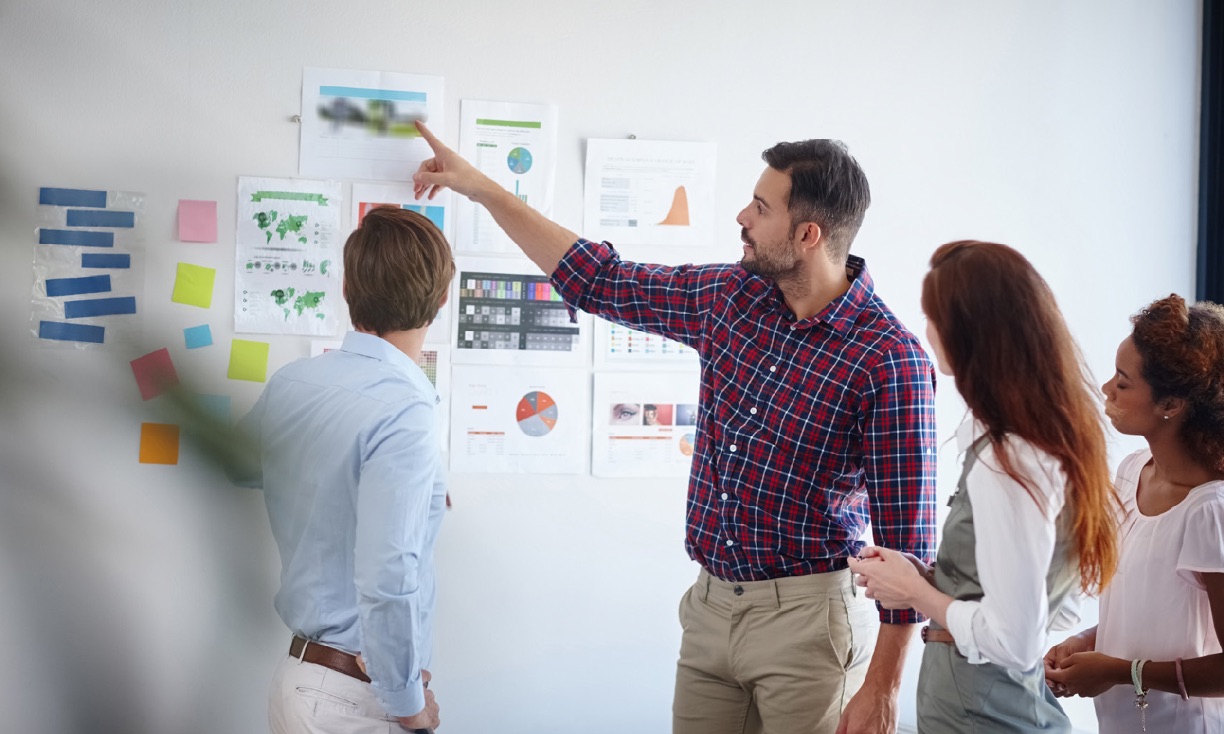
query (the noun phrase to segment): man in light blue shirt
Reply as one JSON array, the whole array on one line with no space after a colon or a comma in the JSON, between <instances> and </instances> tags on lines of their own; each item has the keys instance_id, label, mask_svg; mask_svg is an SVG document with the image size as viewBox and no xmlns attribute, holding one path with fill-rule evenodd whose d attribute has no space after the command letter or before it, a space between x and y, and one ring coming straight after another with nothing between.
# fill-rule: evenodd
<instances>
[{"instance_id":1,"label":"man in light blue shirt","mask_svg":"<svg viewBox=\"0 0 1224 734\"><path fill-rule=\"evenodd\" d=\"M356 331L348 332L341 348L279 369L240 428L261 447L261 476L239 478L242 484L263 487L272 529L282 560L281 586L274 607L294 635L289 654L278 667L270 690L269 715L273 733L378 731L437 727L439 708L428 686L434 599L433 551L446 496L435 413L438 395L418 363L426 329L444 302L455 268L450 248L437 228L424 216L400 209L377 208L367 213L344 247L344 293Z\"/></svg>"}]
</instances>

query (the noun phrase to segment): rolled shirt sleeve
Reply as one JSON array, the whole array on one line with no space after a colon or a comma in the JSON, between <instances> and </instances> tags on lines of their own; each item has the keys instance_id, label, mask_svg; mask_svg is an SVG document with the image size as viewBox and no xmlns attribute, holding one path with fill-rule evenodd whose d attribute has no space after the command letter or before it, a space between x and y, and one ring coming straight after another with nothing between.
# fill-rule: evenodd
<instances>
[{"instance_id":1,"label":"rolled shirt sleeve","mask_svg":"<svg viewBox=\"0 0 1224 734\"><path fill-rule=\"evenodd\" d=\"M878 545L914 554L928 564L934 561L935 517L936 430L934 407L934 371L925 353L916 343L901 343L885 354L873 372L870 392L864 407L865 423L863 432L866 480L873 534ZM922 622L925 618L913 609L887 610L880 606L880 618L883 623L910 624Z\"/></svg>"}]
</instances>

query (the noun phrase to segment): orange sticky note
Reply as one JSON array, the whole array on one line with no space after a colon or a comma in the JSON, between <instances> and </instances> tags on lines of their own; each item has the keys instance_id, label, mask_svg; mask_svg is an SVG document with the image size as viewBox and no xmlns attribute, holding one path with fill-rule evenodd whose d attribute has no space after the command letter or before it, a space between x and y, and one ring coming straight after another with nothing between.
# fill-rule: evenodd
<instances>
[{"instance_id":1,"label":"orange sticky note","mask_svg":"<svg viewBox=\"0 0 1224 734\"><path fill-rule=\"evenodd\" d=\"M178 425L153 423L142 423L139 456L139 463L176 465L178 462L180 429Z\"/></svg>"}]
</instances>

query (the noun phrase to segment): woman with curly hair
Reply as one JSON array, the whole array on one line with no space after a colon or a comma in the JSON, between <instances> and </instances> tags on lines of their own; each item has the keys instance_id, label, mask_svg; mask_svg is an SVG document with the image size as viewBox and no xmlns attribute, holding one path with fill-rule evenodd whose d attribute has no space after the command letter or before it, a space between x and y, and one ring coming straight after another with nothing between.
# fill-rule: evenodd
<instances>
[{"instance_id":1,"label":"woman with curly hair","mask_svg":"<svg viewBox=\"0 0 1224 734\"><path fill-rule=\"evenodd\" d=\"M1120 464L1116 482L1124 503L1121 559L1116 577L1101 599L1100 624L1053 647L1046 655L1047 679L1057 695L1094 696L1101 732L1175 732L1179 734L1224 733L1224 657L1219 640L1224 636L1224 307L1205 302L1189 307L1181 297L1173 295L1150 304L1132 318L1133 332L1118 348L1115 374L1104 386L1106 414L1120 433L1145 437L1149 447L1130 455Z\"/></svg>"},{"instance_id":2,"label":"woman with curly hair","mask_svg":"<svg viewBox=\"0 0 1224 734\"><path fill-rule=\"evenodd\" d=\"M849 564L869 596L889 608L912 607L933 621L922 633L925 646L918 686L918 730L924 734L1007 732L1071 732L1071 724L1045 683L1041 661L1047 633L1065 601L1076 588L1099 590L1109 581L1117 561L1116 496L1110 482L1103 421L1077 349L1047 283L1018 251L1000 244L962 240L937 248L922 287L922 307L928 319L928 337L941 371L951 376L970 410L955 437L964 461L933 569L887 548L871 548Z\"/></svg>"}]
</instances>

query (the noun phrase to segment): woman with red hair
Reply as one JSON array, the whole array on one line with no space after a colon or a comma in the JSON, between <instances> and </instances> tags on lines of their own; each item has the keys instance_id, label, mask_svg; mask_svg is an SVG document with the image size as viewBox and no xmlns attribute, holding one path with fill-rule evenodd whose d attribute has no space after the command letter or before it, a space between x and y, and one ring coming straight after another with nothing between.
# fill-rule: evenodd
<instances>
[{"instance_id":1,"label":"woman with red hair","mask_svg":"<svg viewBox=\"0 0 1224 734\"><path fill-rule=\"evenodd\" d=\"M1224 307L1206 302L1189 307L1181 297L1173 295L1150 304L1132 318L1133 331L1118 347L1115 374L1104 386L1106 413L1119 433L1145 437L1148 447L1122 460L1116 482L1124 503L1118 576L1101 598L1100 624L1053 647L1046 656L1047 676L1057 695L1095 696L1101 732L1151 731L1184 734L1224 733L1224 661L1219 639L1224 635Z\"/></svg>"},{"instance_id":2,"label":"woman with red hair","mask_svg":"<svg viewBox=\"0 0 1224 734\"><path fill-rule=\"evenodd\" d=\"M1047 631L1076 587L1096 591L1108 583L1116 563L1115 494L1110 484L1102 419L1077 349L1047 284L1020 252L1001 244L962 240L938 247L923 283L922 306L928 321L928 338L942 372L951 375L969 410L955 437L965 460L933 568L888 549L872 548L849 564L869 596L889 608L910 607L930 618L918 687L918 729L929 734L964 732L1071 732L1070 722L1046 685L1041 662Z\"/></svg>"}]
</instances>

